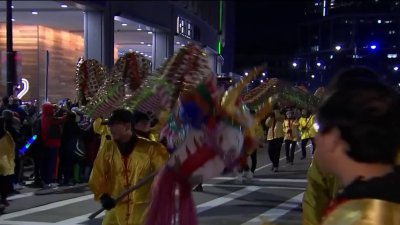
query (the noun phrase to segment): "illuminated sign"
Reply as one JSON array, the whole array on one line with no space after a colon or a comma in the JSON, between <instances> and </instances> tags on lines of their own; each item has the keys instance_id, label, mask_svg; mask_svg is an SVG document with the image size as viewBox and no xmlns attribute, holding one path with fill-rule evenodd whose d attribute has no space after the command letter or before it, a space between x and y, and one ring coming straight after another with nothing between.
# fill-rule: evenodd
<instances>
[{"instance_id":1,"label":"illuminated sign","mask_svg":"<svg viewBox=\"0 0 400 225\"><path fill-rule=\"evenodd\" d=\"M187 38L193 39L193 35L194 27L192 23L188 20L179 16L177 18L177 33Z\"/></svg>"},{"instance_id":2,"label":"illuminated sign","mask_svg":"<svg viewBox=\"0 0 400 225\"><path fill-rule=\"evenodd\" d=\"M17 98L19 99L23 99L21 98L26 95L29 90L30 86L29 85L29 81L27 79L23 78L21 80L23 86L21 91L17 94ZM21 88L19 84L18 89L20 89Z\"/></svg>"}]
</instances>

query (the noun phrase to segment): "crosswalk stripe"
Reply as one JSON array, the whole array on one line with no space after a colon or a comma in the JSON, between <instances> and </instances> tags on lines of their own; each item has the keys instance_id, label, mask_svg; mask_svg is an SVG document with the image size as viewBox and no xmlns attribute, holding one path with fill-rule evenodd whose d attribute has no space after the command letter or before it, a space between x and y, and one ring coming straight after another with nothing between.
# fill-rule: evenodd
<instances>
[{"instance_id":1,"label":"crosswalk stripe","mask_svg":"<svg viewBox=\"0 0 400 225\"><path fill-rule=\"evenodd\" d=\"M198 214L210 209L224 204L233 200L241 197L250 193L258 190L262 188L254 186L253 186L248 186L244 188L235 192L232 192L227 195L204 203L197 206L196 206Z\"/></svg>"},{"instance_id":2,"label":"crosswalk stripe","mask_svg":"<svg viewBox=\"0 0 400 225\"><path fill-rule=\"evenodd\" d=\"M298 190L303 191L306 189L302 187L294 187L276 186L255 186L258 187L261 189L273 189L294 190ZM248 185L232 184L202 184L203 187L208 187L206 186L213 187L227 187L231 188L232 187L236 187L241 188L239 187L245 188L243 187L248 187Z\"/></svg>"},{"instance_id":3,"label":"crosswalk stripe","mask_svg":"<svg viewBox=\"0 0 400 225\"><path fill-rule=\"evenodd\" d=\"M240 225L259 225L263 222L262 219L264 219L268 221L268 222L272 222L276 220L280 217L288 213L292 210L300 206L298 205L301 204L303 198L304 192L301 193L271 209L270 209L256 217Z\"/></svg>"},{"instance_id":4,"label":"crosswalk stripe","mask_svg":"<svg viewBox=\"0 0 400 225\"><path fill-rule=\"evenodd\" d=\"M25 215L43 211L56 208L75 203L91 199L95 198L93 194L89 194L91 195L86 195L57 202L52 203L45 205L37 207L19 211L3 215L0 217L0 221L6 220L17 217L23 216Z\"/></svg>"},{"instance_id":5,"label":"crosswalk stripe","mask_svg":"<svg viewBox=\"0 0 400 225\"><path fill-rule=\"evenodd\" d=\"M297 183L306 183L307 181L307 179L292 179L272 178L252 178L252 181L269 182L280 182ZM213 179L218 180L227 180L227 181L236 179L236 177L218 177Z\"/></svg>"},{"instance_id":6,"label":"crosswalk stripe","mask_svg":"<svg viewBox=\"0 0 400 225\"><path fill-rule=\"evenodd\" d=\"M198 214L211 209L219 206L248 194L261 189L261 187L253 186L246 186L244 188L234 192L232 192L226 195L201 204L196 206L197 211L197 215ZM87 215L83 215L54 223L57 225L69 225L78 224L83 222L88 221L88 216L91 214L85 214Z\"/></svg>"},{"instance_id":7,"label":"crosswalk stripe","mask_svg":"<svg viewBox=\"0 0 400 225\"><path fill-rule=\"evenodd\" d=\"M0 220L0 224L3 225L54 225L53 223L43 222L35 222L19 221L6 221Z\"/></svg>"}]
</instances>

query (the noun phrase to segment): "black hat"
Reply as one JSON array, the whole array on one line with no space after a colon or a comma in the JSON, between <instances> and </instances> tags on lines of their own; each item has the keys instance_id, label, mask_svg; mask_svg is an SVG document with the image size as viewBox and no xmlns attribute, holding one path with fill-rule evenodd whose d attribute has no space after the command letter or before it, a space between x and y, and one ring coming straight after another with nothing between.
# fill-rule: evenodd
<instances>
[{"instance_id":1,"label":"black hat","mask_svg":"<svg viewBox=\"0 0 400 225\"><path fill-rule=\"evenodd\" d=\"M151 123L151 125L149 126L153 127L158 123L158 119L154 117L153 113L149 111L145 112L140 111L138 110L134 110L133 113L133 123L135 124L142 121L146 121Z\"/></svg>"},{"instance_id":2,"label":"black hat","mask_svg":"<svg viewBox=\"0 0 400 225\"><path fill-rule=\"evenodd\" d=\"M111 125L119 122L124 123L132 123L133 121L133 117L132 113L128 110L124 109L115 109L109 119L102 123L104 124Z\"/></svg>"}]
</instances>

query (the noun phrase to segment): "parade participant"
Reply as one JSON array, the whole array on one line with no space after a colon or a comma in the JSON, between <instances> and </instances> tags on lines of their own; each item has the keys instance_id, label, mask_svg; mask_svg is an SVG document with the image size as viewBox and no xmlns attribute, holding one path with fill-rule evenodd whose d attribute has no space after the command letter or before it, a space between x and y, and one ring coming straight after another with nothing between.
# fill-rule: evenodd
<instances>
[{"instance_id":1,"label":"parade participant","mask_svg":"<svg viewBox=\"0 0 400 225\"><path fill-rule=\"evenodd\" d=\"M325 210L329 204L336 196L340 187L338 179L333 175L322 172L316 162L313 160L308 170L307 177L307 186L304 195L302 207L303 211L302 217L303 225L320 225Z\"/></svg>"},{"instance_id":2,"label":"parade participant","mask_svg":"<svg viewBox=\"0 0 400 225\"><path fill-rule=\"evenodd\" d=\"M283 141L284 135L283 131L283 127L284 115L281 114L278 104L275 104L271 116L267 119L265 123L268 128L267 140L269 144L268 145L268 149L269 157L273 165L272 167L272 171L277 172L278 172L279 160L281 148Z\"/></svg>"},{"instance_id":3,"label":"parade participant","mask_svg":"<svg viewBox=\"0 0 400 225\"><path fill-rule=\"evenodd\" d=\"M286 118L283 123L284 139L286 155L286 162L291 164L292 165L293 165L294 157L294 152L297 145L298 138L299 134L298 125L299 127L298 121L294 118L293 111L287 111L286 116Z\"/></svg>"},{"instance_id":4,"label":"parade participant","mask_svg":"<svg viewBox=\"0 0 400 225\"><path fill-rule=\"evenodd\" d=\"M311 141L312 147L312 153L313 155L315 150L314 137L316 132L315 131L314 127L313 127L315 119L315 115L310 114L306 109L303 109L301 113L302 115L299 120L299 128L301 132L301 147L302 155L301 160L305 159L306 157L306 147L308 142Z\"/></svg>"},{"instance_id":5,"label":"parade participant","mask_svg":"<svg viewBox=\"0 0 400 225\"><path fill-rule=\"evenodd\" d=\"M152 128L157 122L156 120L151 118L150 116L151 112L146 113L136 110L133 112L134 120L134 128L135 132L138 136L143 137L149 139L153 141L157 141L155 136L152 132Z\"/></svg>"},{"instance_id":6,"label":"parade participant","mask_svg":"<svg viewBox=\"0 0 400 225\"><path fill-rule=\"evenodd\" d=\"M377 80L359 78L351 80L331 91L319 109L317 119L319 125L316 140L317 149L315 159L322 171L336 176L344 188L326 210L326 216L323 220L323 225L350 224L390 224L395 225L400 224L400 218L397 212L400 210L400 195L398 191L400 187L400 168L394 164L400 147L400 117L400 98L398 93L391 87ZM360 69L354 68L346 73L360 73Z\"/></svg>"},{"instance_id":7,"label":"parade participant","mask_svg":"<svg viewBox=\"0 0 400 225\"><path fill-rule=\"evenodd\" d=\"M106 215L103 220L103 225L141 225L146 214L149 198L151 182L134 191L119 202L115 202L114 198L121 193L147 176L160 168L168 158L168 154L165 148L161 144L137 136L134 131L132 126L133 118L132 113L127 110L121 109L116 109L107 122L111 134L112 140L104 140L97 155L89 181L89 186L95 196L95 199L101 202L103 208L107 210Z\"/></svg>"},{"instance_id":8,"label":"parade participant","mask_svg":"<svg viewBox=\"0 0 400 225\"><path fill-rule=\"evenodd\" d=\"M4 209L9 204L7 200L7 196L12 193L13 189L13 177L15 164L14 160L15 156L14 148L15 150L15 144L11 135L5 128L5 119L2 117L0 117L0 147L1 145L0 152L0 193L1 197L0 202L0 214Z\"/></svg>"}]
</instances>

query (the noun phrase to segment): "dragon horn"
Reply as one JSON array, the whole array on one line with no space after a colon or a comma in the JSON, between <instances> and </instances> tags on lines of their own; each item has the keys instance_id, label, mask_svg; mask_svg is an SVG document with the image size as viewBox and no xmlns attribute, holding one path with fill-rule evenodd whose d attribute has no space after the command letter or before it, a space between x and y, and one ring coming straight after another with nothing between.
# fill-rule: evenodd
<instances>
[{"instance_id":1,"label":"dragon horn","mask_svg":"<svg viewBox=\"0 0 400 225\"><path fill-rule=\"evenodd\" d=\"M263 65L253 69L249 74L249 75L244 78L237 84L232 88L226 91L222 99L221 105L229 114L233 114L235 110L237 100L240 95L241 92L246 85L251 82L251 80L255 78L266 66L267 65Z\"/></svg>"}]
</instances>

